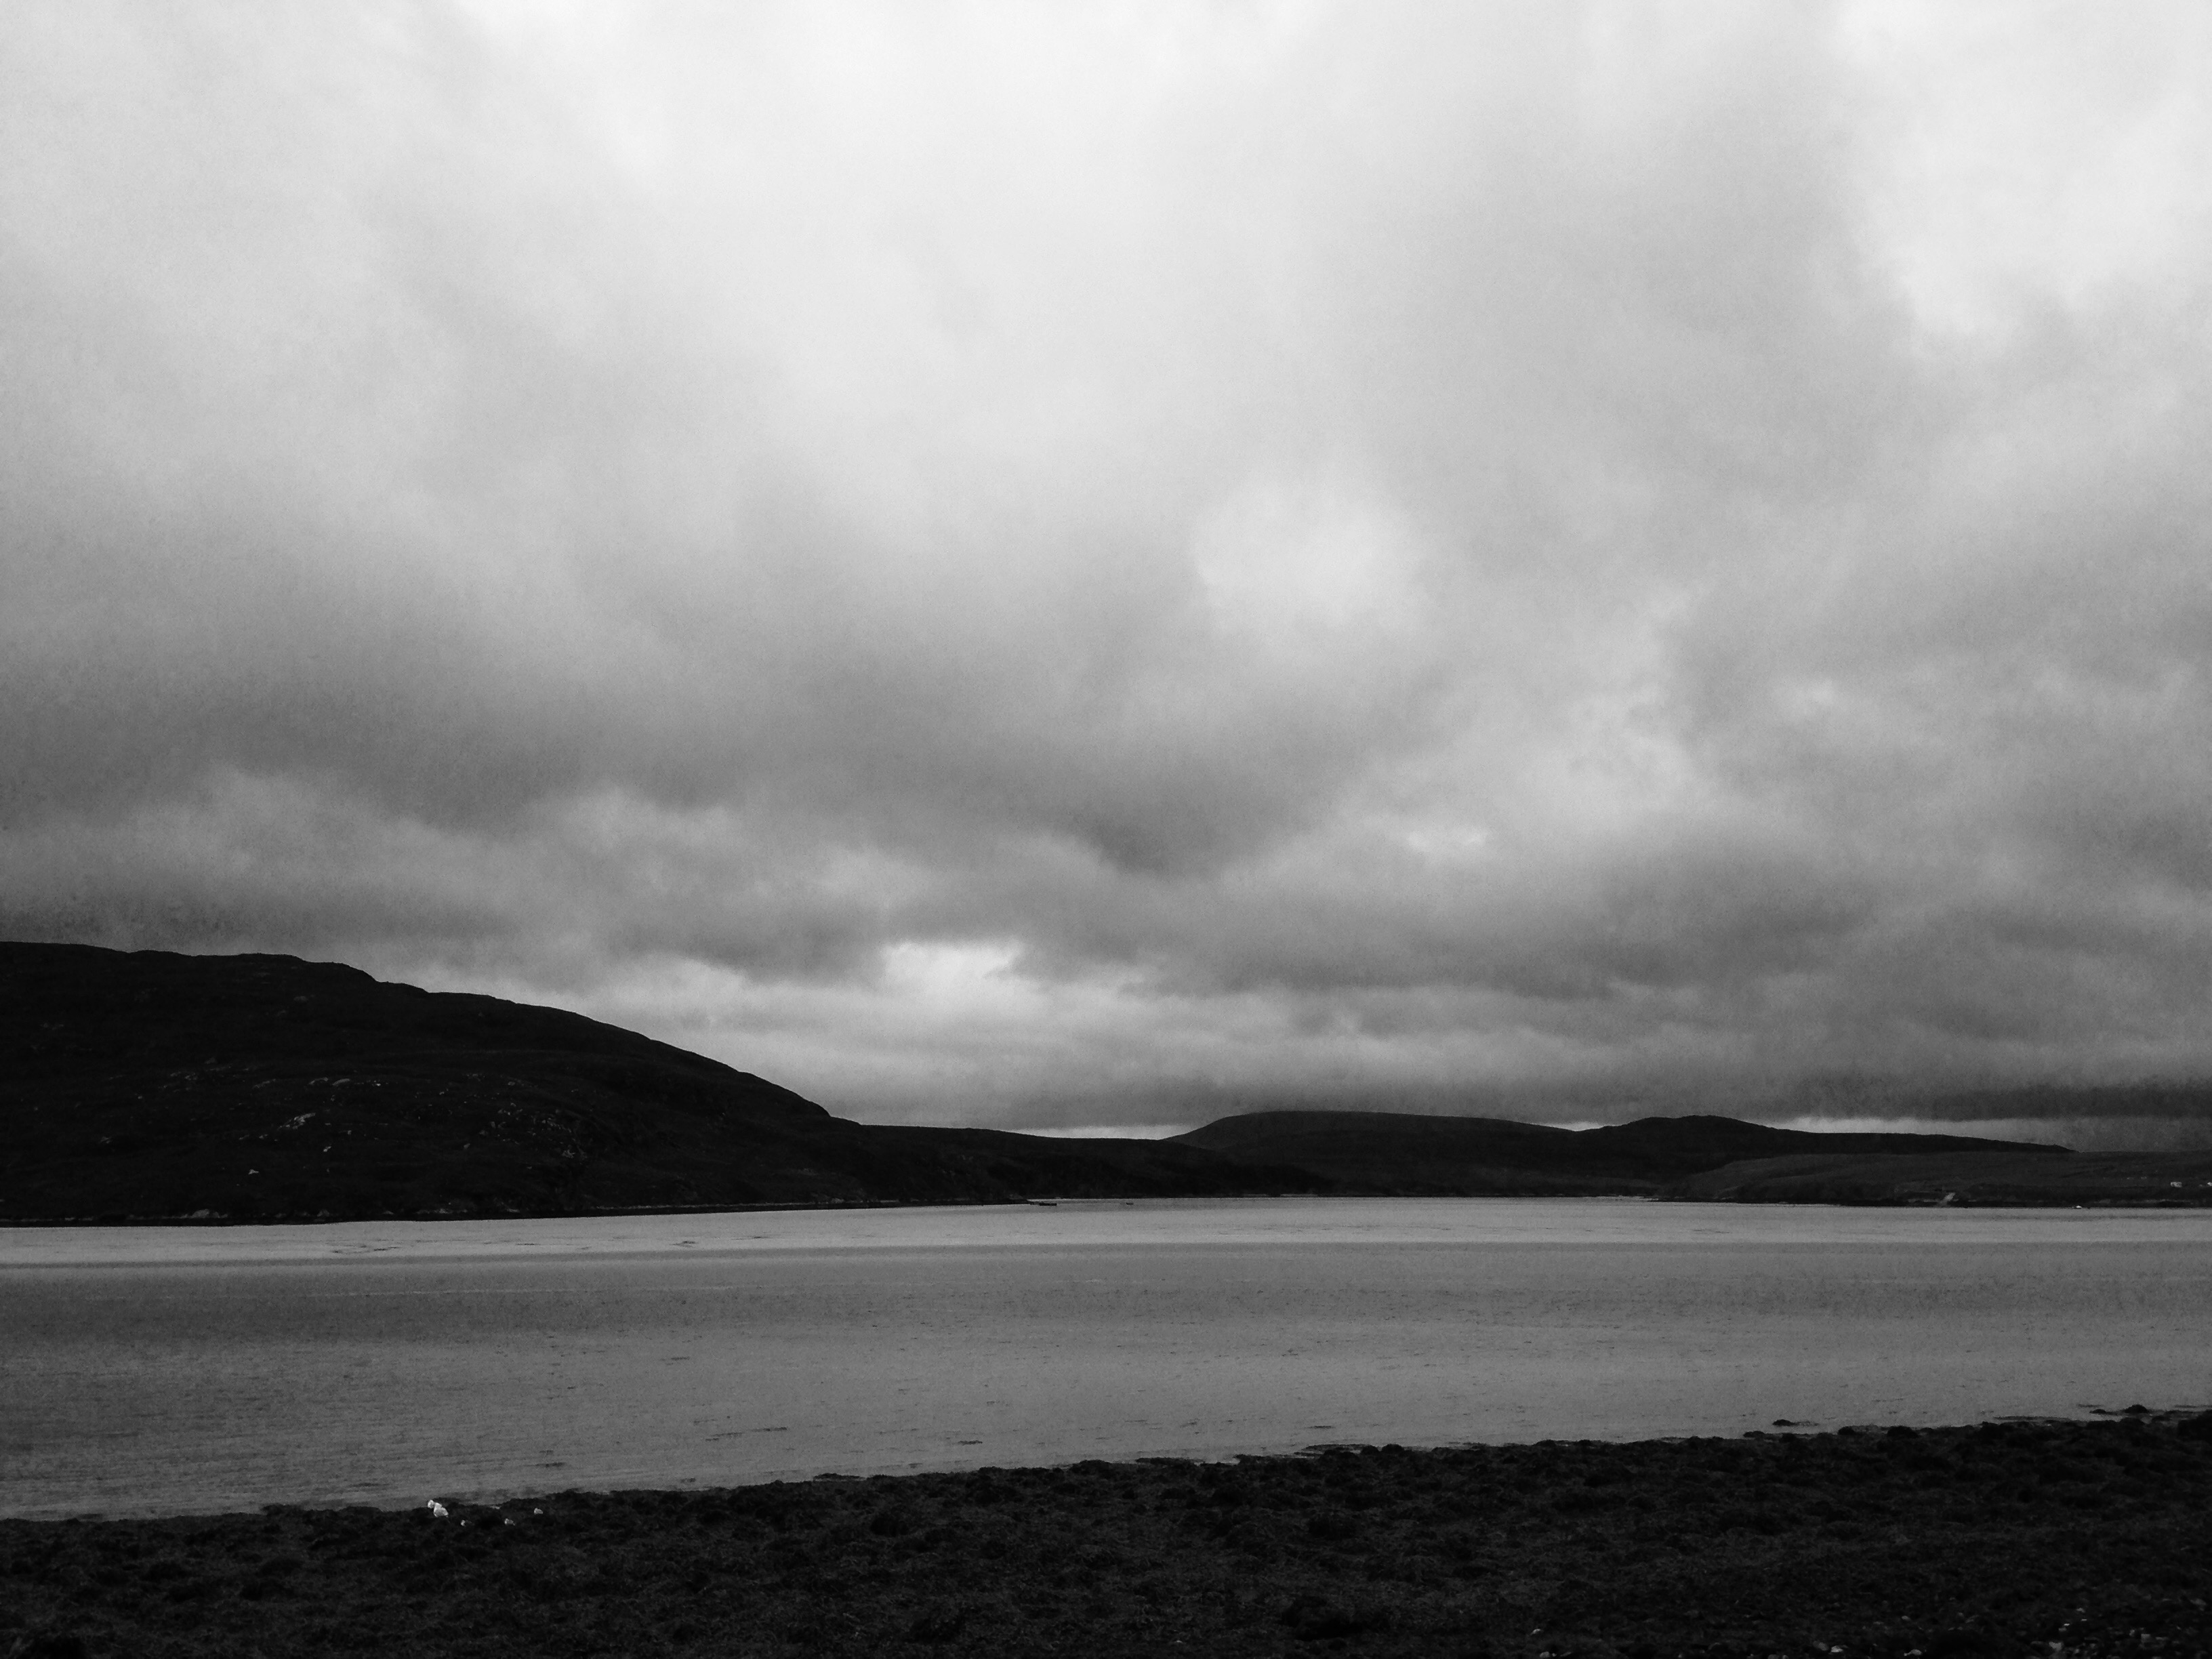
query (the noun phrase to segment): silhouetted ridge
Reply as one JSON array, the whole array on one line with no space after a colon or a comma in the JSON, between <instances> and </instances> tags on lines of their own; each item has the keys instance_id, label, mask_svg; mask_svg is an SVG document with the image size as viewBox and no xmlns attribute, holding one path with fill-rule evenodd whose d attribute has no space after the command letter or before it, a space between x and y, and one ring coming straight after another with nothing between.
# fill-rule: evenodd
<instances>
[{"instance_id":1,"label":"silhouetted ridge","mask_svg":"<svg viewBox=\"0 0 2212 1659\"><path fill-rule=\"evenodd\" d=\"M392 1067L528 1064L711 1109L808 1118L827 1116L823 1109L781 1087L712 1060L572 1012L471 994L434 994L410 985L382 982L356 968L277 955L190 956L159 951L121 952L81 945L0 943L0 1047L12 1082L171 1078L187 1072L212 1090L247 1079L258 1084L288 1062Z\"/></svg>"},{"instance_id":2,"label":"silhouetted ridge","mask_svg":"<svg viewBox=\"0 0 2212 1659\"><path fill-rule=\"evenodd\" d=\"M1312 1177L1237 1164L1195 1149L1148 1142L1059 1140L990 1131L865 1126L837 1118L789 1090L704 1057L563 1011L380 981L354 968L270 955L199 957L56 945L0 944L0 1220L195 1218L239 1219L571 1212L692 1206L1004 1201L1030 1196L1202 1195L1317 1188Z\"/></svg>"},{"instance_id":3,"label":"silhouetted ridge","mask_svg":"<svg viewBox=\"0 0 2212 1659\"><path fill-rule=\"evenodd\" d=\"M1218 1121L1176 1139L1182 1143L1234 1158L1297 1168L1349 1190L1409 1195L1656 1193L1672 1181L1742 1160L1813 1152L1894 1155L1948 1152L2049 1155L2064 1149L1956 1136L1899 1134L1835 1134L1779 1129L1719 1116L1658 1117L1581 1131L1494 1118L1338 1111L1285 1110L1243 1115Z\"/></svg>"},{"instance_id":4,"label":"silhouetted ridge","mask_svg":"<svg viewBox=\"0 0 2212 1659\"><path fill-rule=\"evenodd\" d=\"M784 1087L670 1045L562 1011L382 982L353 968L277 956L197 957L52 945L0 944L0 1221L194 1218L234 1220L422 1215L587 1213L623 1209L1309 1193L1400 1195L1629 1194L1789 1201L2198 1204L2212 1202L2212 1154L2075 1160L2060 1148L1942 1135L1832 1134L1773 1128L1718 1116L1662 1117L1580 1131L1503 1119L1316 1110L1243 1114L1166 1140L1058 1139L991 1130L862 1125L838 1118Z\"/></svg>"}]
</instances>

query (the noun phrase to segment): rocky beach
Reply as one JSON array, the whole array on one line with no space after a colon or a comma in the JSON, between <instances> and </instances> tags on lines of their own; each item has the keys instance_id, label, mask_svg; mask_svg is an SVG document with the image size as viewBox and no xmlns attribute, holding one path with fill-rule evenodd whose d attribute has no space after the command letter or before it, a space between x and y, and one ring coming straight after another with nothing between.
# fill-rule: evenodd
<instances>
[{"instance_id":1,"label":"rocky beach","mask_svg":"<svg viewBox=\"0 0 2212 1659\"><path fill-rule=\"evenodd\" d=\"M1789 1424L1741 1437L1478 1446L1421 1450L1358 1445L1218 1463L1170 1460L782 1483L713 1491L556 1492L485 1505L436 1500L404 1509L270 1507L258 1514L0 1522L0 1652L11 1659L369 1653L439 1656L1356 1654L1378 1656L1868 1656L1868 1659L2207 1653L2212 1640L2212 1414L2131 1409L2097 1419L1805 1432Z\"/></svg>"}]
</instances>

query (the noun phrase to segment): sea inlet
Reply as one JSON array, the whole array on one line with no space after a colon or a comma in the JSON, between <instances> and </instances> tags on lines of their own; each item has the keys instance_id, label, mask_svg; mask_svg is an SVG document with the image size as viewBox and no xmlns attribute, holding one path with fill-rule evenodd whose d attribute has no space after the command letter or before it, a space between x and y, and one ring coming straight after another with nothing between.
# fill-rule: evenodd
<instances>
[{"instance_id":1,"label":"sea inlet","mask_svg":"<svg viewBox=\"0 0 2212 1659\"><path fill-rule=\"evenodd\" d=\"M1325 1444L1641 1438L1893 1423L1923 1425L2212 1404L2212 1212L1814 1208L1591 1200L1281 1199L250 1227L15 1229L0 1232L0 1514L142 1516L246 1509L273 1503L406 1504L589 1488L706 1486L819 1476L1166 1455L1214 1458Z\"/></svg>"}]
</instances>

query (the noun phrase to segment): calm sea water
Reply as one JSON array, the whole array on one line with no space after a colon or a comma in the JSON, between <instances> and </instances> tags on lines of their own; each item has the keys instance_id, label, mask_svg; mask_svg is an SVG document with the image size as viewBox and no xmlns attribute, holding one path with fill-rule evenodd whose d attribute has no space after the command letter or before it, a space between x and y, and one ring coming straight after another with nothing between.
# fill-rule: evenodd
<instances>
[{"instance_id":1,"label":"calm sea water","mask_svg":"<svg viewBox=\"0 0 2212 1659\"><path fill-rule=\"evenodd\" d=\"M1224 1455L1341 1442L1407 1443L1737 1433L1783 1419L1826 1426L2212 1403L2212 1212L1868 1211L1603 1201L1290 1200L276 1228L41 1230L0 1232L0 1514L185 1513L287 1501L395 1504L619 1486L676 1486L1149 1455Z\"/></svg>"}]
</instances>

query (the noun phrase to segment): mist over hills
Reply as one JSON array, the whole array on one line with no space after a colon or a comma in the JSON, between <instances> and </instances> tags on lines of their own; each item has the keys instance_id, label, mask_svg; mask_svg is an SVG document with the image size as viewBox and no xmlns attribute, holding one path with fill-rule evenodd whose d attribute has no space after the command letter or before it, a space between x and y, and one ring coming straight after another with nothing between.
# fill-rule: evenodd
<instances>
[{"instance_id":1,"label":"mist over hills","mask_svg":"<svg viewBox=\"0 0 2212 1659\"><path fill-rule=\"evenodd\" d=\"M2060 1148L1942 1135L1816 1133L1705 1115L1656 1118L1581 1132L1498 1118L1321 1111L1249 1112L1164 1140L1045 1138L1003 1131L857 1124L769 1081L637 1034L558 1010L380 981L354 968L278 956L188 956L69 945L0 944L0 1221L154 1219L258 1220L588 1213L641 1209L1256 1194L1631 1194L1806 1201L2212 1202L2212 1157L2076 1159Z\"/></svg>"}]
</instances>

